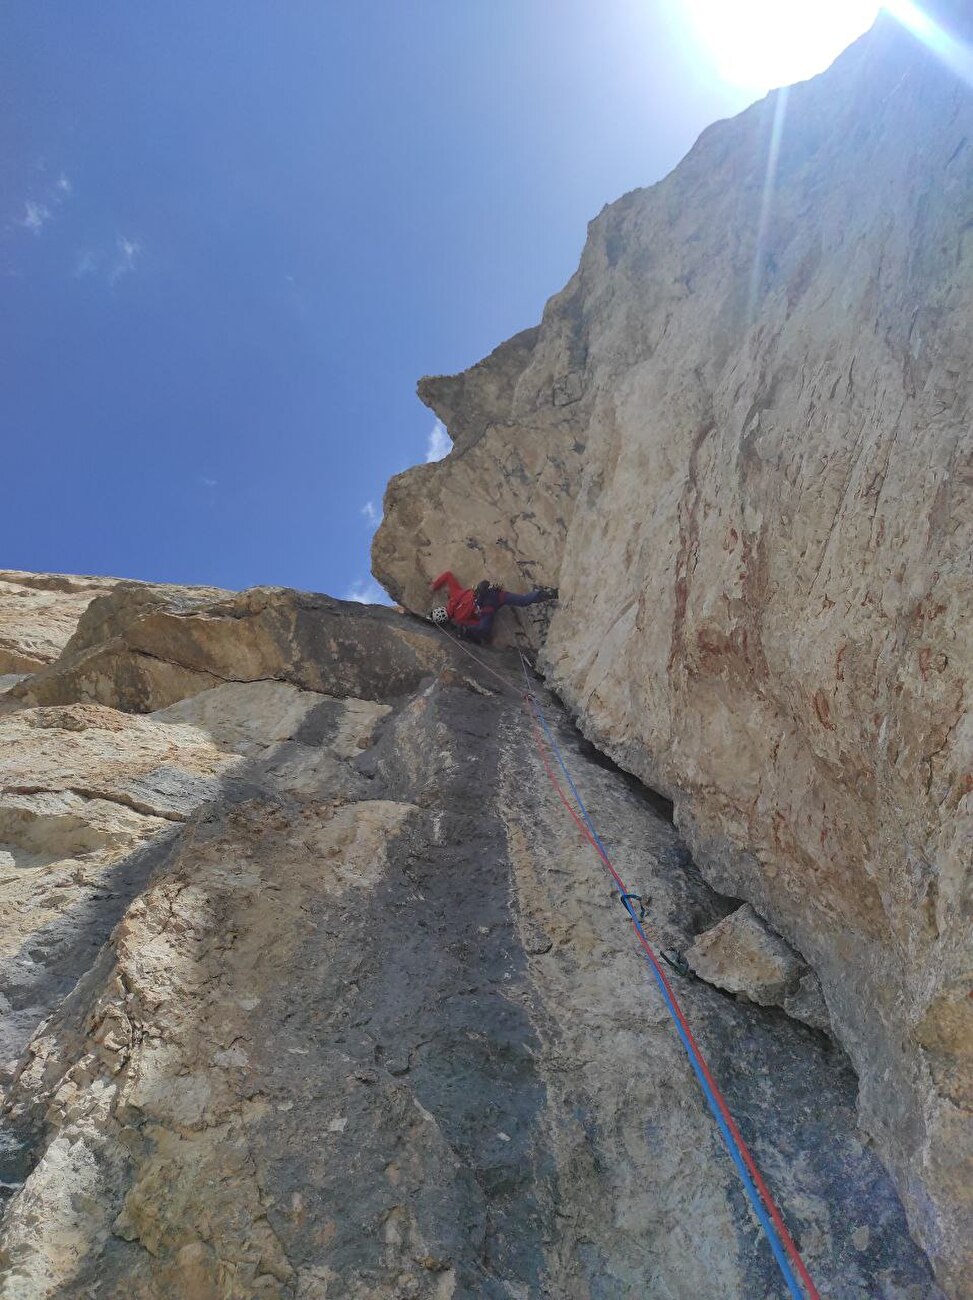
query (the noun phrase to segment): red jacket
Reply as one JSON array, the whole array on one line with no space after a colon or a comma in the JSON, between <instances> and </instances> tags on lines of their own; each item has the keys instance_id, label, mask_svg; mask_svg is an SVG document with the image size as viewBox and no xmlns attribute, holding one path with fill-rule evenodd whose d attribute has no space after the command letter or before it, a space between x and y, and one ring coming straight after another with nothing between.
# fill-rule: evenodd
<instances>
[{"instance_id":1,"label":"red jacket","mask_svg":"<svg viewBox=\"0 0 973 1300\"><path fill-rule=\"evenodd\" d=\"M451 571L445 571L431 583L431 590L435 591L445 585L450 593L446 603L447 616L459 626L470 626L478 623L481 618L481 612L477 607L474 589L462 587Z\"/></svg>"}]
</instances>

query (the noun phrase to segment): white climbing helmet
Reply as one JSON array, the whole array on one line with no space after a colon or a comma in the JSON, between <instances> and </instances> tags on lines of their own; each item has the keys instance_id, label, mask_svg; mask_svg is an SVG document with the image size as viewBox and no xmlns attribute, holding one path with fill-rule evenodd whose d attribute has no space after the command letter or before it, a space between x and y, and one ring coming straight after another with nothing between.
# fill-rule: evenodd
<instances>
[{"instance_id":1,"label":"white climbing helmet","mask_svg":"<svg viewBox=\"0 0 973 1300\"><path fill-rule=\"evenodd\" d=\"M449 620L447 612L445 607L440 606L433 608L431 616L434 623L438 626L445 627Z\"/></svg>"}]
</instances>

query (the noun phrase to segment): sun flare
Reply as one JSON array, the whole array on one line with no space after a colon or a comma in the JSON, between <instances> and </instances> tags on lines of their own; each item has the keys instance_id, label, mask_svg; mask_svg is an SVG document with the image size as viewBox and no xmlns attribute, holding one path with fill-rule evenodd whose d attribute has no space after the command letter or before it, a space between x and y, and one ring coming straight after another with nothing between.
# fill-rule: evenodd
<instances>
[{"instance_id":1,"label":"sun flare","mask_svg":"<svg viewBox=\"0 0 973 1300\"><path fill-rule=\"evenodd\" d=\"M818 0L812 5L785 2L781 0L684 0L684 6L695 34L722 80L739 88L757 92L803 80L823 71L844 48L872 26L879 9L879 0Z\"/></svg>"}]
</instances>

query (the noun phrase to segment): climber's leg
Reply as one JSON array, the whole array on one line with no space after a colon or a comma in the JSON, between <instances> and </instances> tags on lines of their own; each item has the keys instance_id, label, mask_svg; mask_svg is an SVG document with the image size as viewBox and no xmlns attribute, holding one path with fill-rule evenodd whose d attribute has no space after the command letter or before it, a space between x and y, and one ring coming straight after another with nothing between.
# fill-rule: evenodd
<instances>
[{"instance_id":1,"label":"climber's leg","mask_svg":"<svg viewBox=\"0 0 973 1300\"><path fill-rule=\"evenodd\" d=\"M509 605L517 607L523 607L546 601L556 599L556 588L538 588L526 593L520 594L503 590L499 591L499 604L504 605Z\"/></svg>"},{"instance_id":2,"label":"climber's leg","mask_svg":"<svg viewBox=\"0 0 973 1300\"><path fill-rule=\"evenodd\" d=\"M496 607L481 608L479 620L474 624L462 626L462 635L466 638L481 644L487 643L492 636L493 622L496 612Z\"/></svg>"}]
</instances>

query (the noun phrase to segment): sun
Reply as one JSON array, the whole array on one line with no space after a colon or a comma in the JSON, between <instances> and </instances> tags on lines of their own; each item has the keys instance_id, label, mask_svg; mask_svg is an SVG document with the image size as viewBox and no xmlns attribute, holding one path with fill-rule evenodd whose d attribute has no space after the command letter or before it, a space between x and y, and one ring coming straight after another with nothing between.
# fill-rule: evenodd
<instances>
[{"instance_id":1,"label":"sun","mask_svg":"<svg viewBox=\"0 0 973 1300\"><path fill-rule=\"evenodd\" d=\"M824 70L840 52L872 25L880 7L879 0L813 0L809 4L792 0L683 0L683 6L697 39L701 43L721 79L742 90L761 92L808 78Z\"/></svg>"}]
</instances>

